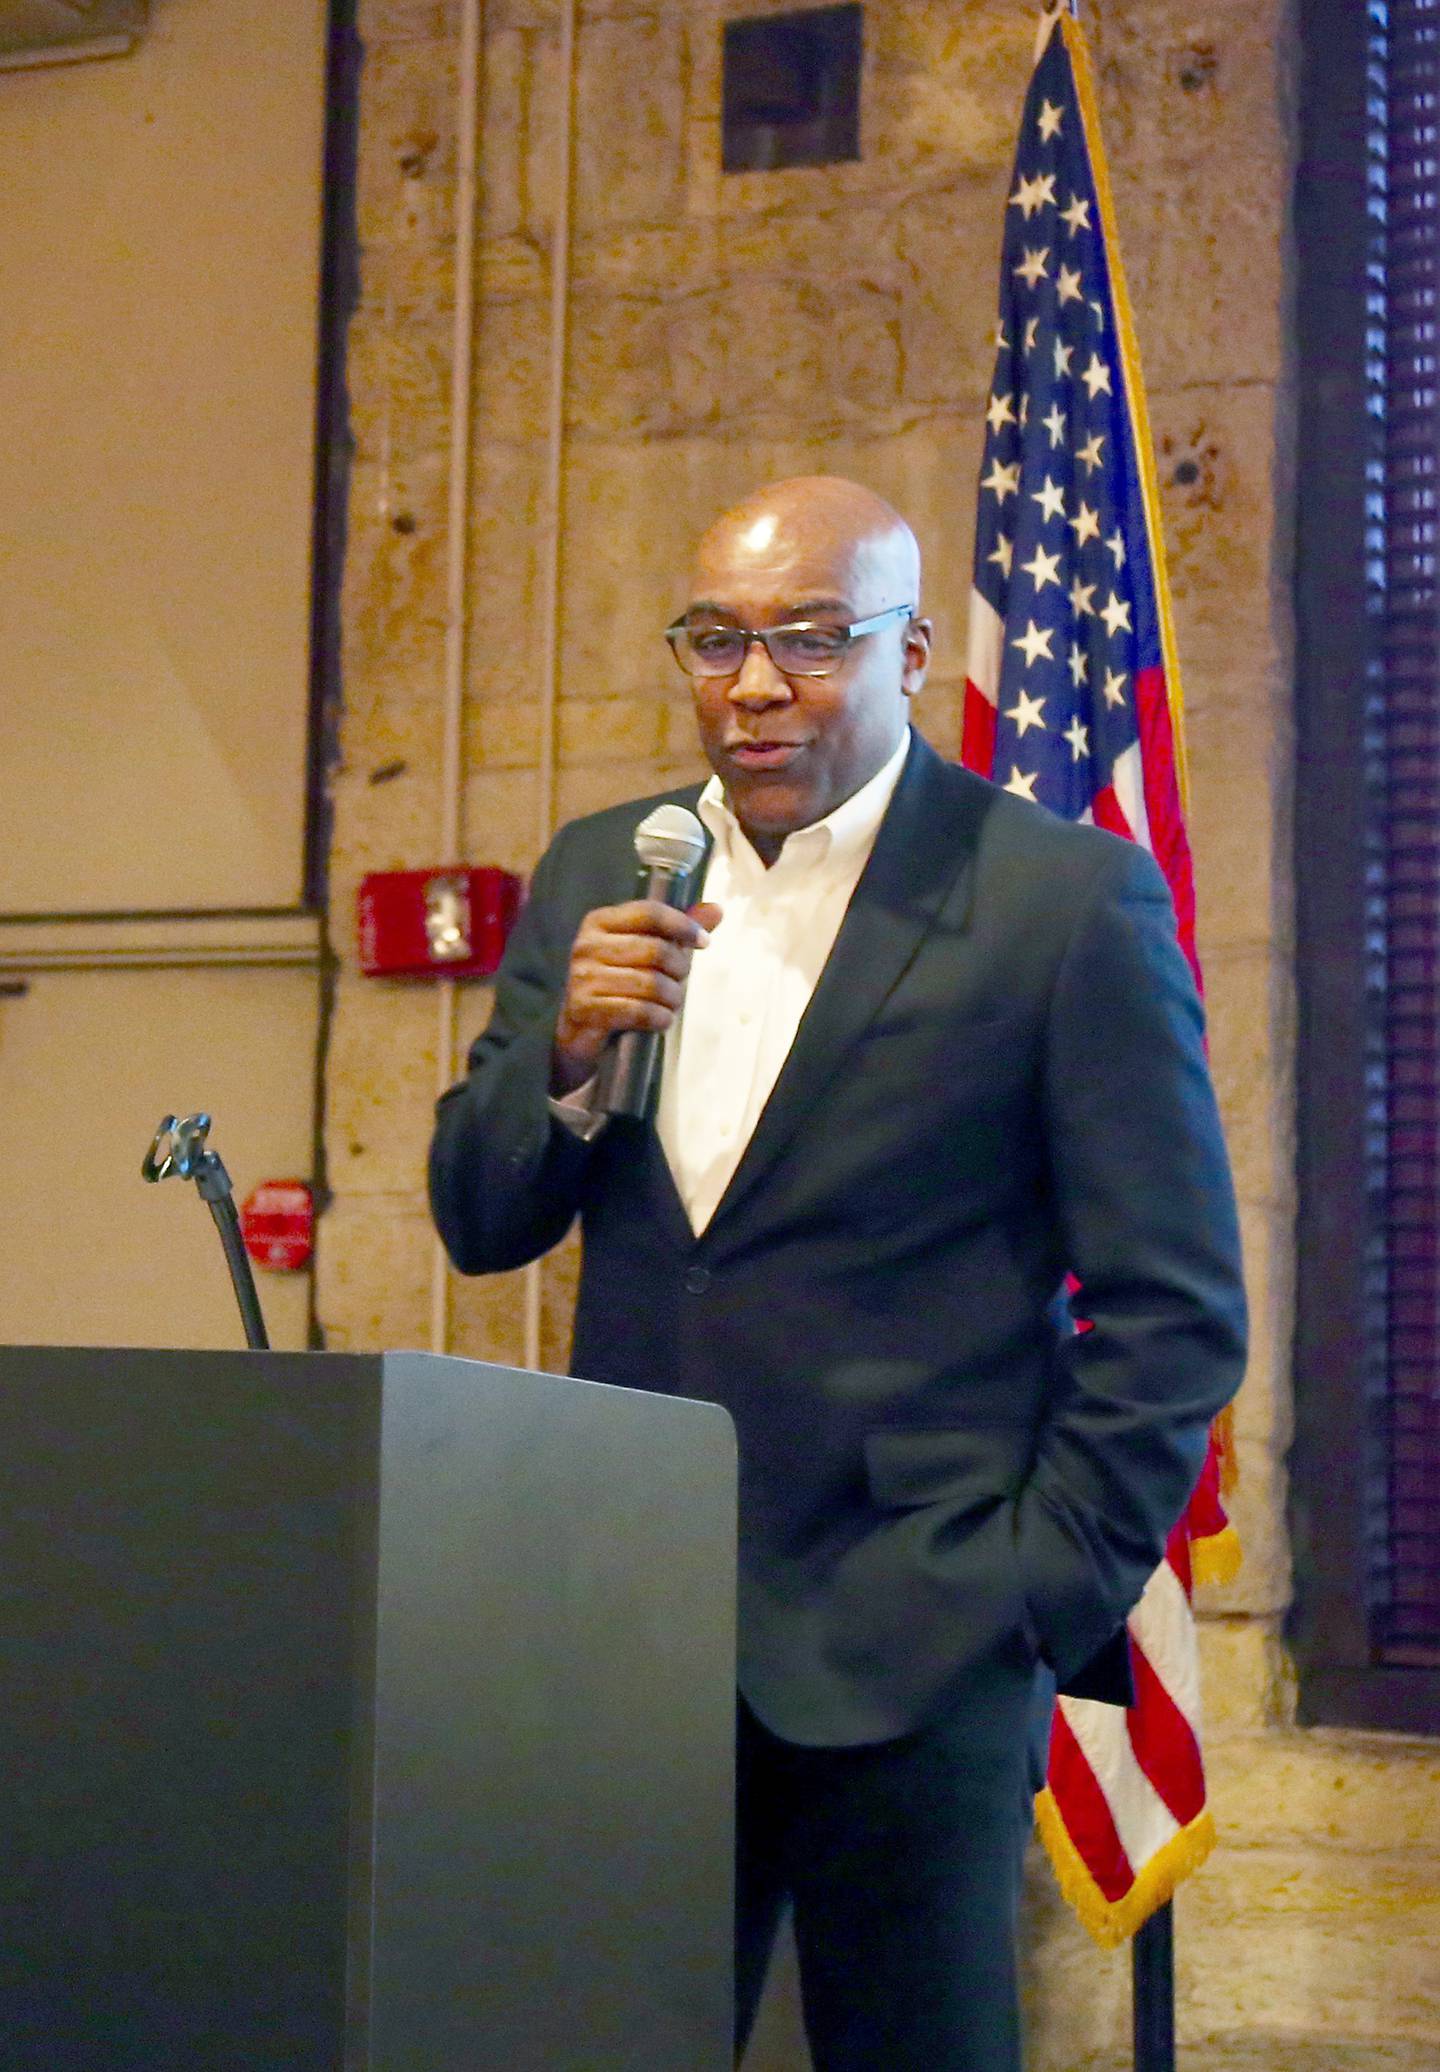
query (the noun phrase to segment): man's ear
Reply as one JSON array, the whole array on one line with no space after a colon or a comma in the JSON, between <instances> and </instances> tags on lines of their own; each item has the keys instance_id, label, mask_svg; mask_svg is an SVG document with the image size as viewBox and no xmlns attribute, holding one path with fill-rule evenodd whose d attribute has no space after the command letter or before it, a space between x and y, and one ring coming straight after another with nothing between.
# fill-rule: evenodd
<instances>
[{"instance_id":1,"label":"man's ear","mask_svg":"<svg viewBox=\"0 0 1440 2072\"><path fill-rule=\"evenodd\" d=\"M915 618L908 624L904 636L904 666L902 676L902 691L907 698L913 698L922 689L929 662L934 624L927 618Z\"/></svg>"}]
</instances>

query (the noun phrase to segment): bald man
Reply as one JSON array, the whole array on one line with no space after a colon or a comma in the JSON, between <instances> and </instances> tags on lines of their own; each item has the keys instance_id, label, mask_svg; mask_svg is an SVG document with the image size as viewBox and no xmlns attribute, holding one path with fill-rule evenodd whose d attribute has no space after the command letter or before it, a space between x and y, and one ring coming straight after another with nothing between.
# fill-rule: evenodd
<instances>
[{"instance_id":1,"label":"bald man","mask_svg":"<svg viewBox=\"0 0 1440 2072\"><path fill-rule=\"evenodd\" d=\"M669 796L699 812L709 840L701 899L687 913L628 897L643 801L569 825L542 858L466 1080L441 1101L430 1165L433 1211L455 1264L469 1273L509 1269L543 1253L580 1217L585 1243L572 1362L577 1375L721 1402L736 1421L741 1464L736 1983L738 2060L753 2019L778 1921L791 1908L815 2072L1019 2072L1014 1922L1036 1756L1054 1687L1123 1702L1130 1693L1123 1627L1199 1474L1210 1419L1239 1384L1245 1323L1233 1196L1203 1052L1200 1013L1162 878L1146 854L1093 828L1071 826L939 759L907 725L931 650L915 538L897 512L860 485L822 476L776 483L721 517L701 540L687 605L665 634L691 689L710 782ZM663 1067L653 1120L604 1120L588 1098L604 1046L619 1031L663 1032ZM1082 1279L1090 1330L1077 1335L1063 1293L1067 1271Z\"/></svg>"}]
</instances>

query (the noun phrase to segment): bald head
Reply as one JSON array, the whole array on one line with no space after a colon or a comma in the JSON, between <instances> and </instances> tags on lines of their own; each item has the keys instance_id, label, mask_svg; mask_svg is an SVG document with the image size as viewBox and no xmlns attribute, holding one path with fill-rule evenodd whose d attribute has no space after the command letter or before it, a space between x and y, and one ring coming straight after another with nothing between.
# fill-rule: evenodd
<instances>
[{"instance_id":1,"label":"bald head","mask_svg":"<svg viewBox=\"0 0 1440 2072\"><path fill-rule=\"evenodd\" d=\"M760 572L780 555L844 563L854 580L864 582L868 613L904 603L918 606L921 570L918 544L909 525L892 505L865 486L841 477L820 475L788 478L755 491L709 526L697 550L697 585L703 589L704 570L719 558L729 568L744 566Z\"/></svg>"},{"instance_id":2,"label":"bald head","mask_svg":"<svg viewBox=\"0 0 1440 2072\"><path fill-rule=\"evenodd\" d=\"M738 627L754 634L797 623L844 632L877 619L883 623L855 635L820 675L779 669L765 646L752 638L732 676L696 675L691 679L702 743L740 823L765 861L773 861L787 834L824 818L883 768L904 738L908 700L920 688L929 656L930 626L918 613L920 558L914 534L898 512L871 490L841 477L813 476L786 479L755 492L712 524L699 544L686 619L692 627Z\"/></svg>"}]
</instances>

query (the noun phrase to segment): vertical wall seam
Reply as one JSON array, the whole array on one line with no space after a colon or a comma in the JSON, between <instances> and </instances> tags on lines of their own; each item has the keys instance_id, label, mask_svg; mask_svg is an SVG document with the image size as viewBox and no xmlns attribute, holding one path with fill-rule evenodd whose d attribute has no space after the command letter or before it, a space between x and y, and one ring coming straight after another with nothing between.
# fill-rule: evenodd
<instances>
[{"instance_id":1,"label":"vertical wall seam","mask_svg":"<svg viewBox=\"0 0 1440 2072\"><path fill-rule=\"evenodd\" d=\"M536 854L548 846L554 828L563 565L565 396L568 366L575 77L576 0L563 0L561 16L556 205L551 239L549 373L542 531L542 620L544 629L536 791ZM536 1261L526 1269L524 1285L524 1361L532 1369L540 1366L542 1301L541 1263Z\"/></svg>"},{"instance_id":2,"label":"vertical wall seam","mask_svg":"<svg viewBox=\"0 0 1440 2072\"><path fill-rule=\"evenodd\" d=\"M460 861L463 785L463 706L468 624L473 377L479 184L478 160L481 0L463 0L457 102L456 235L450 395L446 598L439 834L440 861L447 865ZM437 982L436 1096L449 1086L455 1074L456 981L444 977ZM449 1268L438 1235L432 1247L430 1340L433 1352L445 1353L449 1342Z\"/></svg>"}]
</instances>

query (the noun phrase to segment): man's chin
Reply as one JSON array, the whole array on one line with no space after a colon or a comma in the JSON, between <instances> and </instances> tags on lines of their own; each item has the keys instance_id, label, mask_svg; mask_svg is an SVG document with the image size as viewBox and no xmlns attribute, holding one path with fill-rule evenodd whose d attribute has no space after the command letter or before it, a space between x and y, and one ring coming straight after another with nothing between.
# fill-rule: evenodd
<instances>
[{"instance_id":1,"label":"man's chin","mask_svg":"<svg viewBox=\"0 0 1440 2072\"><path fill-rule=\"evenodd\" d=\"M727 799L735 816L747 830L752 829L778 840L824 814L815 801L810 787L798 785L781 771L736 773L732 770L726 782Z\"/></svg>"}]
</instances>

